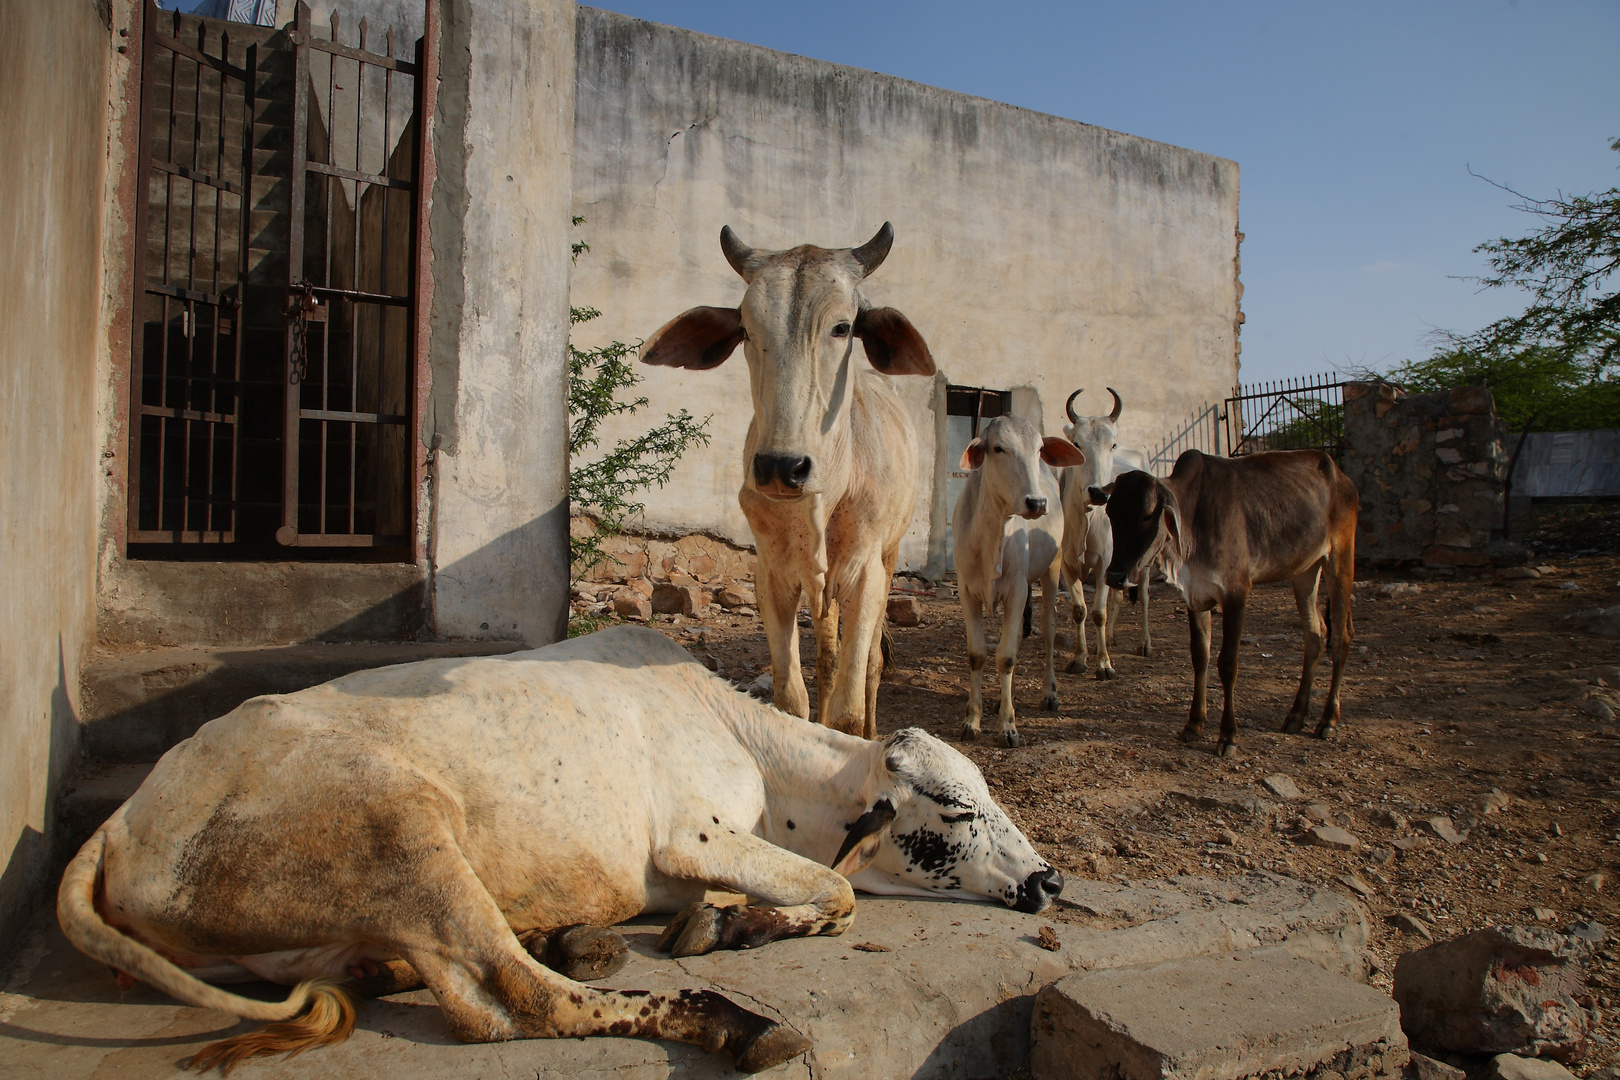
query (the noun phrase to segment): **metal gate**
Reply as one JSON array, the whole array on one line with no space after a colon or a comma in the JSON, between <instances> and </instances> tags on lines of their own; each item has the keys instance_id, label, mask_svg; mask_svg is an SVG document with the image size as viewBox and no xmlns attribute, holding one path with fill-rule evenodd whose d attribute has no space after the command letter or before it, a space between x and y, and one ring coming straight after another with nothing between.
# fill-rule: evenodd
<instances>
[{"instance_id":1,"label":"metal gate","mask_svg":"<svg viewBox=\"0 0 1620 1080\"><path fill-rule=\"evenodd\" d=\"M410 418L413 414L419 166L413 117L418 113L421 62L396 58L393 30L385 32L380 53L368 39L367 20L359 20L355 45L342 44L343 27L334 11L327 39L313 34L309 7L300 1L290 36L295 52L284 423L282 521L275 538L283 545L306 547L401 547L409 543L411 504Z\"/></svg>"},{"instance_id":2,"label":"metal gate","mask_svg":"<svg viewBox=\"0 0 1620 1080\"><path fill-rule=\"evenodd\" d=\"M130 543L234 543L237 517L236 483L241 430L239 409L243 335L241 322L252 165L257 46L232 44L228 31L158 9L148 0L141 99L145 189L136 211L136 302L131 366L130 485L127 532Z\"/></svg>"},{"instance_id":3,"label":"metal gate","mask_svg":"<svg viewBox=\"0 0 1620 1080\"><path fill-rule=\"evenodd\" d=\"M146 0L141 131L145 186L137 208L135 327L131 358L130 477L127 536L133 554L169 556L181 546L209 545L218 557L342 557L407 557L413 539L417 378L423 149L417 134L424 120L423 42L404 60L394 34L333 19L318 32L303 1L286 30L246 26L160 10ZM424 0L425 23L431 36L436 4Z\"/></svg>"},{"instance_id":4,"label":"metal gate","mask_svg":"<svg viewBox=\"0 0 1620 1080\"><path fill-rule=\"evenodd\" d=\"M1320 449L1339 461L1343 451L1343 382L1332 375L1322 374L1238 387L1233 396L1225 400L1224 415L1228 457L1268 450Z\"/></svg>"}]
</instances>

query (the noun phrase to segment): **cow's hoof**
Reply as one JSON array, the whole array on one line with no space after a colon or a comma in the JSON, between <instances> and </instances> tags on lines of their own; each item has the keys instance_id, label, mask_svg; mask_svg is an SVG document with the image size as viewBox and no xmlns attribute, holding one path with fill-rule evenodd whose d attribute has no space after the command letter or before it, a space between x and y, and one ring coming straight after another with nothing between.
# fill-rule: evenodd
<instances>
[{"instance_id":1,"label":"cow's hoof","mask_svg":"<svg viewBox=\"0 0 1620 1080\"><path fill-rule=\"evenodd\" d=\"M1055 712L1059 709L1059 701L1056 693L1050 693L1043 698L1041 708L1046 711Z\"/></svg>"},{"instance_id":2,"label":"cow's hoof","mask_svg":"<svg viewBox=\"0 0 1620 1080\"><path fill-rule=\"evenodd\" d=\"M628 945L624 938L613 930L583 924L565 928L550 935L543 951L537 958L548 967L574 981L587 982L610 977L624 967L628 957Z\"/></svg>"},{"instance_id":3,"label":"cow's hoof","mask_svg":"<svg viewBox=\"0 0 1620 1080\"><path fill-rule=\"evenodd\" d=\"M1190 725L1184 727L1179 735L1179 740L1187 744L1201 740L1201 727L1195 727Z\"/></svg>"},{"instance_id":4,"label":"cow's hoof","mask_svg":"<svg viewBox=\"0 0 1620 1080\"><path fill-rule=\"evenodd\" d=\"M1283 733L1290 734L1298 734L1303 730L1304 720L1303 716L1289 715L1285 720L1281 729Z\"/></svg>"},{"instance_id":5,"label":"cow's hoof","mask_svg":"<svg viewBox=\"0 0 1620 1080\"><path fill-rule=\"evenodd\" d=\"M1231 759L1237 757L1237 749L1234 742L1223 739L1218 743L1217 752L1218 757Z\"/></svg>"},{"instance_id":6,"label":"cow's hoof","mask_svg":"<svg viewBox=\"0 0 1620 1080\"><path fill-rule=\"evenodd\" d=\"M736 1067L741 1072L756 1073L773 1067L808 1051L812 1045L811 1040L799 1032L783 1024L773 1023L747 1045L736 1057Z\"/></svg>"},{"instance_id":7,"label":"cow's hoof","mask_svg":"<svg viewBox=\"0 0 1620 1080\"><path fill-rule=\"evenodd\" d=\"M1100 667L1097 672L1096 678L1100 681L1112 680L1116 674L1115 670L1111 667Z\"/></svg>"},{"instance_id":8,"label":"cow's hoof","mask_svg":"<svg viewBox=\"0 0 1620 1080\"><path fill-rule=\"evenodd\" d=\"M1070 674L1083 675L1088 671L1088 665L1085 661L1077 660L1072 660L1065 668L1066 673Z\"/></svg>"},{"instance_id":9,"label":"cow's hoof","mask_svg":"<svg viewBox=\"0 0 1620 1080\"><path fill-rule=\"evenodd\" d=\"M1021 745L1021 737L1017 731L1013 729L1007 729L1003 734L1006 746L1010 748L1015 748Z\"/></svg>"},{"instance_id":10,"label":"cow's hoof","mask_svg":"<svg viewBox=\"0 0 1620 1080\"><path fill-rule=\"evenodd\" d=\"M961 735L962 740L966 742L976 741L980 734L980 727L970 723L965 723L962 728Z\"/></svg>"},{"instance_id":11,"label":"cow's hoof","mask_svg":"<svg viewBox=\"0 0 1620 1080\"><path fill-rule=\"evenodd\" d=\"M1140 646L1138 651L1140 656L1147 657L1152 657L1152 648L1150 644L1144 644Z\"/></svg>"},{"instance_id":12,"label":"cow's hoof","mask_svg":"<svg viewBox=\"0 0 1620 1080\"><path fill-rule=\"evenodd\" d=\"M665 929L658 942L659 950L668 950L673 958L700 955L711 951L719 944L723 921L720 910L712 905L701 902L695 902L682 911Z\"/></svg>"},{"instance_id":13,"label":"cow's hoof","mask_svg":"<svg viewBox=\"0 0 1620 1080\"><path fill-rule=\"evenodd\" d=\"M1338 729L1336 724L1322 724L1317 727L1315 731L1315 737L1324 740L1336 740L1338 737Z\"/></svg>"}]
</instances>

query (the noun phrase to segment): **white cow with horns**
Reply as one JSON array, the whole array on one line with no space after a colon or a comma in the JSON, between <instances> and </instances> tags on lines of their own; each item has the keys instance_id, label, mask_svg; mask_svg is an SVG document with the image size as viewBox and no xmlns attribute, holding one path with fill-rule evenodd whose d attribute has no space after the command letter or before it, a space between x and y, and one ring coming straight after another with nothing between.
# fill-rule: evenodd
<instances>
[{"instance_id":1,"label":"white cow with horns","mask_svg":"<svg viewBox=\"0 0 1620 1080\"><path fill-rule=\"evenodd\" d=\"M1075 629L1074 651L1066 671L1075 674L1086 673L1088 646L1086 626L1088 611L1083 584L1089 580L1094 586L1092 606L1088 609L1097 631L1097 679L1113 679L1115 671L1109 650L1120 607L1118 590L1111 593L1104 576L1112 556L1113 538L1102 495L1093 496L1092 489L1102 489L1124 472L1147 469L1146 453L1117 445L1118 422L1122 412L1122 401L1116 390L1108 388L1114 404L1111 413L1103 416L1079 416L1073 407L1084 388L1074 390L1064 405L1070 423L1063 428L1066 436L1084 454L1085 465L1065 471L1061 477L1063 516L1062 571L1069 585ZM1149 569L1144 569L1137 584L1141 608L1141 655L1151 655L1149 624Z\"/></svg>"},{"instance_id":2,"label":"white cow with horns","mask_svg":"<svg viewBox=\"0 0 1620 1080\"><path fill-rule=\"evenodd\" d=\"M964 451L960 467L972 470L953 512L954 559L968 645L970 692L963 734L970 741L981 732L983 670L986 658L985 616L1000 604L1003 610L1001 634L995 656L1000 695L998 722L1002 738L1009 747L1019 745L1012 694L1014 672L1031 584L1041 584L1046 668L1042 708L1054 711L1058 706L1054 659L1056 594L1060 575L1059 558L1065 527L1057 480L1048 469L1083 465L1084 452L1063 438L1042 437L1030 422L1010 415L992 419Z\"/></svg>"},{"instance_id":3,"label":"white cow with horns","mask_svg":"<svg viewBox=\"0 0 1620 1080\"><path fill-rule=\"evenodd\" d=\"M467 1042L611 1034L670 1039L730 1052L743 1071L766 1069L809 1048L802 1034L705 989L668 994L590 988L556 971L598 977L618 969L626 946L607 926L644 912L679 912L660 942L676 956L754 947L785 937L843 933L855 916L851 881L872 892L973 897L1036 913L1063 884L992 799L978 770L958 752L916 728L874 743L792 720L713 677L681 647L648 628L617 628L544 648L497 658L435 660L361 672L298 693L252 699L167 752L140 789L86 843L64 873L57 910L65 935L84 952L187 1003L273 1024L205 1047L191 1063L206 1067L343 1040L354 1024L354 993L389 993L423 983L435 994L453 1034ZM298 986L284 1002L250 1000L211 984L248 974ZM751 905L717 907L702 901L710 888L748 895Z\"/></svg>"},{"instance_id":4,"label":"white cow with horns","mask_svg":"<svg viewBox=\"0 0 1620 1080\"><path fill-rule=\"evenodd\" d=\"M726 226L720 235L724 256L748 286L737 308L696 307L676 317L645 341L640 358L647 364L699 369L715 368L743 343L755 411L745 439L740 504L756 540L756 592L771 655L776 706L808 719L809 699L800 668L797 614L802 593L814 622L817 656L818 720L842 731L875 739L883 619L899 545L914 515L919 451L914 426L887 377L894 375L934 375L935 365L922 336L898 310L872 306L859 292L860 283L881 265L893 244L893 228L886 222L870 242L852 249L827 249L806 245L778 252L749 248ZM873 372L853 360L854 340L860 339Z\"/></svg>"}]
</instances>

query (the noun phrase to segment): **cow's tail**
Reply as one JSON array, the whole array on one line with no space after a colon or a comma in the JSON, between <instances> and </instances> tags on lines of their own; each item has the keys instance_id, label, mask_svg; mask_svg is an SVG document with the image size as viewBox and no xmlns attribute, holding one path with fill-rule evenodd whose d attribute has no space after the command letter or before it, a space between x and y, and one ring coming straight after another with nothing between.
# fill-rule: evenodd
<instances>
[{"instance_id":1,"label":"cow's tail","mask_svg":"<svg viewBox=\"0 0 1620 1080\"><path fill-rule=\"evenodd\" d=\"M220 1011L251 1020L272 1021L267 1026L205 1046L185 1064L205 1070L217 1066L227 1074L240 1062L255 1056L282 1053L290 1056L314 1046L341 1042L349 1036L355 1024L355 999L348 990L332 980L319 979L300 982L283 1002L263 1002L234 994L199 980L157 952L108 924L95 907L95 894L102 868L107 833L99 829L67 866L58 895L57 914L64 935L82 952L146 983L187 1004Z\"/></svg>"}]
</instances>

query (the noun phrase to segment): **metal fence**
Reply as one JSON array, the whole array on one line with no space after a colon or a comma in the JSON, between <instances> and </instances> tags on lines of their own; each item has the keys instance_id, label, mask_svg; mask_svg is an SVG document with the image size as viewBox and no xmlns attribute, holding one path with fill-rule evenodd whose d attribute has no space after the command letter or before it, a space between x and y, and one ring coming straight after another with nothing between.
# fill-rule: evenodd
<instances>
[{"instance_id":1,"label":"metal fence","mask_svg":"<svg viewBox=\"0 0 1620 1080\"><path fill-rule=\"evenodd\" d=\"M1323 374L1235 387L1232 395L1219 402L1204 405L1165 435L1148 453L1150 471L1167 474L1178 457L1187 450L1197 450L1213 456L1238 456L1268 450L1321 449L1337 459L1342 455L1344 434L1343 383L1336 375Z\"/></svg>"}]
</instances>

